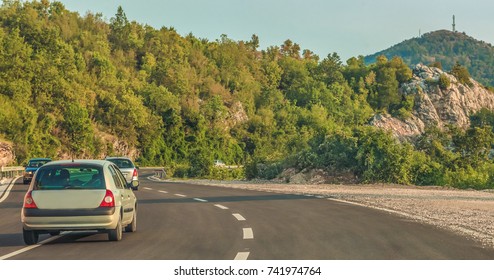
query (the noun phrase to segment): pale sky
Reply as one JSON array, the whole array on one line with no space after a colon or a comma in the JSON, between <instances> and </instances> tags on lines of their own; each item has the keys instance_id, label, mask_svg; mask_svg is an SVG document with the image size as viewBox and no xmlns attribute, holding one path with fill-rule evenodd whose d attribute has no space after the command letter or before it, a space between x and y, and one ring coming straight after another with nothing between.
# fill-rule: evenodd
<instances>
[{"instance_id":1,"label":"pale sky","mask_svg":"<svg viewBox=\"0 0 494 280\"><path fill-rule=\"evenodd\" d=\"M287 38L299 44L302 50L309 49L323 58L336 51L344 61L353 56L373 54L406 40L428 32L444 29L452 30L452 16L456 15L456 29L479 40L494 44L494 0L422 0L408 1L376 0L372 1L354 0L207 0L61 0L67 9L78 12L83 16L86 12L101 13L107 21L115 15L118 6L122 6L129 20L152 26L158 29L162 27L174 27L180 35L186 35L191 33L195 36L213 41L219 38L223 34L236 41L242 40L249 41L253 33L259 36L261 50L271 46L280 46Z\"/></svg>"}]
</instances>

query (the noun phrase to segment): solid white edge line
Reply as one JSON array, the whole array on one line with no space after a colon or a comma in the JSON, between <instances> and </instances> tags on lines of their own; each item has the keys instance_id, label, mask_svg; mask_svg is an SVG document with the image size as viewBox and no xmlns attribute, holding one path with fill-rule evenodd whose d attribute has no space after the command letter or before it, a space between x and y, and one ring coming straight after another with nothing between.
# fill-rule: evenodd
<instances>
[{"instance_id":1,"label":"solid white edge line","mask_svg":"<svg viewBox=\"0 0 494 280\"><path fill-rule=\"evenodd\" d=\"M252 228L243 228L243 239L254 239L254 236Z\"/></svg>"},{"instance_id":2,"label":"solid white edge line","mask_svg":"<svg viewBox=\"0 0 494 280\"><path fill-rule=\"evenodd\" d=\"M153 189L148 187L144 187L145 190L153 190Z\"/></svg>"},{"instance_id":3,"label":"solid white edge line","mask_svg":"<svg viewBox=\"0 0 494 280\"><path fill-rule=\"evenodd\" d=\"M208 202L208 201L203 199L197 198L192 198L195 200L201 202Z\"/></svg>"},{"instance_id":4,"label":"solid white edge line","mask_svg":"<svg viewBox=\"0 0 494 280\"><path fill-rule=\"evenodd\" d=\"M15 256L34 249L43 245L50 242L62 237L63 236L72 232L64 232L60 234L61 235L51 237L38 243L39 244L30 245L26 247L8 254L1 256L0 255L0 260L5 260Z\"/></svg>"},{"instance_id":5,"label":"solid white edge line","mask_svg":"<svg viewBox=\"0 0 494 280\"><path fill-rule=\"evenodd\" d=\"M247 260L249 256L250 252L238 252L235 258L233 259L236 260Z\"/></svg>"},{"instance_id":6,"label":"solid white edge line","mask_svg":"<svg viewBox=\"0 0 494 280\"><path fill-rule=\"evenodd\" d=\"M223 210L228 210L229 208L225 206L219 204L215 204L214 206L219 208Z\"/></svg>"},{"instance_id":7,"label":"solid white edge line","mask_svg":"<svg viewBox=\"0 0 494 280\"><path fill-rule=\"evenodd\" d=\"M239 221L244 221L246 220L242 215L237 213L233 213L232 215Z\"/></svg>"},{"instance_id":8,"label":"solid white edge line","mask_svg":"<svg viewBox=\"0 0 494 280\"><path fill-rule=\"evenodd\" d=\"M384 208L375 206L367 205L361 203L343 200L332 198L328 198L328 200L334 201L347 204L359 206L369 208L378 210L390 213L397 214L401 215L406 217L413 218L414 216L407 213L389 209Z\"/></svg>"},{"instance_id":9,"label":"solid white edge line","mask_svg":"<svg viewBox=\"0 0 494 280\"><path fill-rule=\"evenodd\" d=\"M0 204L1 203L5 200L6 200L15 184L15 182L21 177L17 177L13 179L10 184L7 188L3 196L0 200Z\"/></svg>"}]
</instances>

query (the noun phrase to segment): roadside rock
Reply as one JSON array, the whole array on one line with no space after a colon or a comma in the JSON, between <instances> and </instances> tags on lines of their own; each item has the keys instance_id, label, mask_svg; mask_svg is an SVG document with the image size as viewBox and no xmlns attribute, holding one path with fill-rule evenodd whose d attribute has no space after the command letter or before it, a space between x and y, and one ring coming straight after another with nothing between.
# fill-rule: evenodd
<instances>
[{"instance_id":1,"label":"roadside rock","mask_svg":"<svg viewBox=\"0 0 494 280\"><path fill-rule=\"evenodd\" d=\"M15 159L13 148L10 143L4 142L0 142L0 166L5 166L9 165L13 163Z\"/></svg>"},{"instance_id":2,"label":"roadside rock","mask_svg":"<svg viewBox=\"0 0 494 280\"><path fill-rule=\"evenodd\" d=\"M271 182L278 183L301 184L315 185L322 184L330 184L353 183L357 183L358 181L353 172L335 171L329 171L321 169L305 169L301 171L298 171L294 168L287 168L275 179Z\"/></svg>"}]
</instances>

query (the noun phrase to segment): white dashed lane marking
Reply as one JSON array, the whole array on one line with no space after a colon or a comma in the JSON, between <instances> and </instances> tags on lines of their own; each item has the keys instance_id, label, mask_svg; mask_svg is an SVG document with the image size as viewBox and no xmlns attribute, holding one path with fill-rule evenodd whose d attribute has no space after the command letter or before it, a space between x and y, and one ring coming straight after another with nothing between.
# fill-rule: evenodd
<instances>
[{"instance_id":1,"label":"white dashed lane marking","mask_svg":"<svg viewBox=\"0 0 494 280\"><path fill-rule=\"evenodd\" d=\"M153 189L148 187L144 187L144 189L149 190L153 190Z\"/></svg>"},{"instance_id":2,"label":"white dashed lane marking","mask_svg":"<svg viewBox=\"0 0 494 280\"><path fill-rule=\"evenodd\" d=\"M254 236L252 228L243 228L243 239L254 239Z\"/></svg>"},{"instance_id":3,"label":"white dashed lane marking","mask_svg":"<svg viewBox=\"0 0 494 280\"><path fill-rule=\"evenodd\" d=\"M219 204L215 204L214 206L219 208L223 210L226 210L230 208L227 207Z\"/></svg>"},{"instance_id":4,"label":"white dashed lane marking","mask_svg":"<svg viewBox=\"0 0 494 280\"><path fill-rule=\"evenodd\" d=\"M246 220L241 214L235 213L231 215L233 215L238 221L244 221Z\"/></svg>"},{"instance_id":5,"label":"white dashed lane marking","mask_svg":"<svg viewBox=\"0 0 494 280\"><path fill-rule=\"evenodd\" d=\"M169 192L165 191L158 191L161 193L167 194Z\"/></svg>"},{"instance_id":6,"label":"white dashed lane marking","mask_svg":"<svg viewBox=\"0 0 494 280\"><path fill-rule=\"evenodd\" d=\"M234 260L247 260L250 253L251 252L238 252Z\"/></svg>"},{"instance_id":7,"label":"white dashed lane marking","mask_svg":"<svg viewBox=\"0 0 494 280\"><path fill-rule=\"evenodd\" d=\"M175 194L175 196L182 197L186 197L186 195L180 194Z\"/></svg>"},{"instance_id":8,"label":"white dashed lane marking","mask_svg":"<svg viewBox=\"0 0 494 280\"><path fill-rule=\"evenodd\" d=\"M194 198L194 200L201 202L209 202L206 200L198 198Z\"/></svg>"}]
</instances>

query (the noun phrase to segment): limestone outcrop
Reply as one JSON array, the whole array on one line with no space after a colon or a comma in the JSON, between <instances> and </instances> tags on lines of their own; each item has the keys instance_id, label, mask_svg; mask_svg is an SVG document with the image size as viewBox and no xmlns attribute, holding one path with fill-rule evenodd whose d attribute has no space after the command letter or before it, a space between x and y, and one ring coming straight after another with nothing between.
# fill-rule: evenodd
<instances>
[{"instance_id":1,"label":"limestone outcrop","mask_svg":"<svg viewBox=\"0 0 494 280\"><path fill-rule=\"evenodd\" d=\"M6 142L4 142L0 141L0 167L5 166L7 166L13 164L15 157L12 145Z\"/></svg>"},{"instance_id":2,"label":"limestone outcrop","mask_svg":"<svg viewBox=\"0 0 494 280\"><path fill-rule=\"evenodd\" d=\"M471 78L472 85L470 86L459 83L457 79L452 75L439 69L418 64L413 70L413 77L411 81L402 85L400 89L401 93L408 95L414 95L414 107L412 112L412 116L404 120L393 117L387 114L379 114L373 117L370 124L391 131L398 139L408 139L422 134L427 126L435 126L442 128L449 124L455 125L463 129L470 127L470 116L483 108L489 109L494 111L494 93L490 91ZM450 81L450 85L443 90L439 85L439 79L442 75L447 77Z\"/></svg>"}]
</instances>

